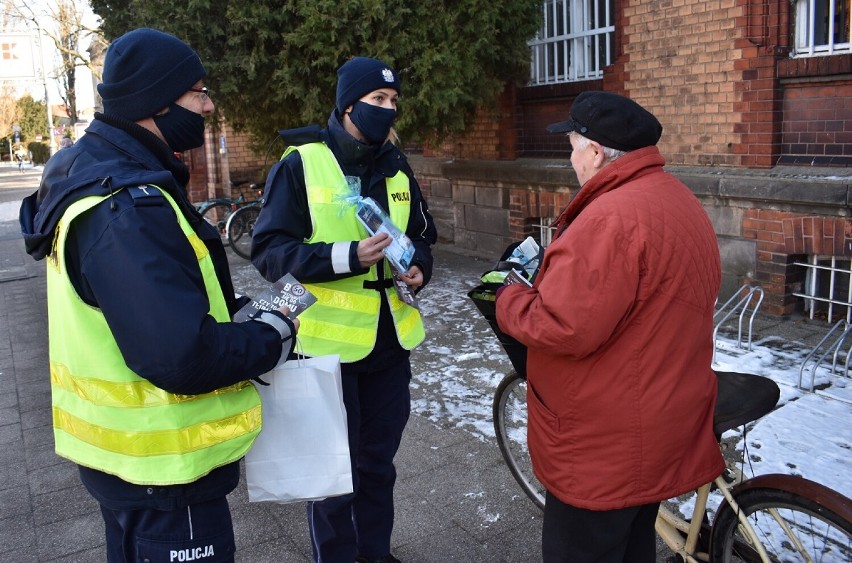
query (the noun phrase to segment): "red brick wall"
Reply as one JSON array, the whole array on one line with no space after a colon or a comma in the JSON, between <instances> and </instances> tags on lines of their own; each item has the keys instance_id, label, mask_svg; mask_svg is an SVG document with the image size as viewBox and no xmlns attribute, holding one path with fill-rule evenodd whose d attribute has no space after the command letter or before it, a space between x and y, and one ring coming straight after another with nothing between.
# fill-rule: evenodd
<instances>
[{"instance_id":1,"label":"red brick wall","mask_svg":"<svg viewBox=\"0 0 852 563\"><path fill-rule=\"evenodd\" d=\"M572 100L582 91L603 89L603 80L594 80L577 83L571 83L548 86L527 87L519 89L517 95L520 126L518 144L518 156L559 157L568 157L570 150L570 143L565 135L552 134L546 131L546 126L554 122L566 120Z\"/></svg>"},{"instance_id":2,"label":"red brick wall","mask_svg":"<svg viewBox=\"0 0 852 563\"><path fill-rule=\"evenodd\" d=\"M264 183L266 171L280 156L283 151L283 146L276 152L270 151L265 169L264 166L264 155L253 150L248 135L236 132L224 122L218 130L212 129L206 131L204 146L184 153L183 158L190 170L191 175L188 187L188 194L190 201L197 203L212 197L236 197L238 193L232 193L230 181L245 181L259 183ZM225 136L226 153L221 152L220 137Z\"/></svg>"},{"instance_id":3,"label":"red brick wall","mask_svg":"<svg viewBox=\"0 0 852 563\"><path fill-rule=\"evenodd\" d=\"M735 85L743 80L743 72L737 63L743 58L742 48L736 44L744 32L736 26L737 19L743 15L743 9L736 0L717 0L702 2L646 1L622 2L623 52L628 59L624 67L624 92L657 116L664 128L660 148L670 163L693 165L735 165L741 162L733 148L743 142L744 131L736 131L734 125L743 119L743 107L736 108Z\"/></svg>"},{"instance_id":4,"label":"red brick wall","mask_svg":"<svg viewBox=\"0 0 852 563\"><path fill-rule=\"evenodd\" d=\"M476 112L473 123L464 135L451 136L439 146L424 146L423 151L424 155L432 157L450 157L469 160L514 160L517 156L517 147L520 125L517 119L515 107L516 103L514 85L508 83L505 89L498 98L494 107L483 107Z\"/></svg>"},{"instance_id":5,"label":"red brick wall","mask_svg":"<svg viewBox=\"0 0 852 563\"><path fill-rule=\"evenodd\" d=\"M228 161L231 180L245 180L255 182L263 182L265 174L269 167L279 159L284 149L283 144L279 143L276 153L274 148L268 155L265 171L264 166L264 154L260 154L252 148L248 135L244 133L237 133L230 126L224 125L223 132L227 139Z\"/></svg>"},{"instance_id":6,"label":"red brick wall","mask_svg":"<svg viewBox=\"0 0 852 563\"><path fill-rule=\"evenodd\" d=\"M812 165L847 165L852 163L852 79L828 84L803 82L788 85L784 92L783 108L784 116L782 140L785 164Z\"/></svg>"},{"instance_id":7,"label":"red brick wall","mask_svg":"<svg viewBox=\"0 0 852 563\"><path fill-rule=\"evenodd\" d=\"M188 167L190 171L190 181L187 187L187 194L190 202L198 202L207 199L207 176L208 170L204 146L188 151L182 155L184 162Z\"/></svg>"},{"instance_id":8,"label":"red brick wall","mask_svg":"<svg viewBox=\"0 0 852 563\"><path fill-rule=\"evenodd\" d=\"M800 299L790 294L796 292L800 293L804 291L805 271L803 267L795 266L794 262L804 262L808 255L841 256L852 256L852 219L798 214L772 210L749 209L745 211L743 222L743 237L757 241L757 269L754 280L763 287L766 297L763 305L767 313L775 315L787 315L794 311Z\"/></svg>"},{"instance_id":9,"label":"red brick wall","mask_svg":"<svg viewBox=\"0 0 852 563\"><path fill-rule=\"evenodd\" d=\"M567 155L570 147L565 139L545 133L545 125L564 118L575 96L584 90L603 89L628 95L653 112L665 127L660 147L670 165L719 166L769 168L777 164L849 166L852 162L848 123L844 117L851 91L852 55L791 59L789 55L791 36L791 6L789 0L717 0L702 2L694 0L635 0L616 3L616 60L605 70L603 79L550 86L518 87L513 96L517 103L509 109L504 95L501 106L479 114L469 136L451 140L432 154L465 159L510 159L522 156L550 157ZM815 103L804 118L805 109L797 106ZM818 109L834 107L834 116Z\"/></svg>"},{"instance_id":10,"label":"red brick wall","mask_svg":"<svg viewBox=\"0 0 852 563\"><path fill-rule=\"evenodd\" d=\"M539 230L533 226L536 220L543 218L557 218L561 212L567 205L571 197L571 192L533 191L525 189L510 189L509 194L509 217L510 239L515 240L521 240L528 236L532 236L538 240Z\"/></svg>"}]
</instances>

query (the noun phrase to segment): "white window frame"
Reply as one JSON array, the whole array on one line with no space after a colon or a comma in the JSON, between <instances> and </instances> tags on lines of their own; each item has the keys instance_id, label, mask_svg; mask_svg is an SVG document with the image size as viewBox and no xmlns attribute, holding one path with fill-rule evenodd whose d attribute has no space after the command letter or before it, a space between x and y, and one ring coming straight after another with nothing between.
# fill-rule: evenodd
<instances>
[{"instance_id":1,"label":"white window frame","mask_svg":"<svg viewBox=\"0 0 852 563\"><path fill-rule=\"evenodd\" d=\"M615 17L612 0L544 0L542 4L542 25L535 38L528 42L531 52L531 71L529 84L533 86L574 82L602 78L604 67L613 63L615 47L614 43Z\"/></svg>"},{"instance_id":2,"label":"white window frame","mask_svg":"<svg viewBox=\"0 0 852 563\"><path fill-rule=\"evenodd\" d=\"M538 228L539 232L539 243L542 248L549 246L553 239L553 235L555 234L555 228L551 226L556 219L553 217L540 217L538 223L533 225L534 228Z\"/></svg>"},{"instance_id":3,"label":"white window frame","mask_svg":"<svg viewBox=\"0 0 852 563\"><path fill-rule=\"evenodd\" d=\"M832 323L839 318L845 317L846 323L852 323L852 262L848 258L833 256L810 255L807 262L797 262L793 264L806 268L805 292L792 294L805 299L805 307L809 314L810 319L814 319L816 311L821 307L826 309L828 322ZM828 279L827 293L821 292L820 278ZM845 291L841 291L840 287L846 287ZM846 278L844 284L842 278Z\"/></svg>"},{"instance_id":4,"label":"white window frame","mask_svg":"<svg viewBox=\"0 0 852 563\"><path fill-rule=\"evenodd\" d=\"M810 57L852 53L852 41L849 36L852 32L852 0L796 0L795 9L795 24L793 57ZM835 15L839 10L845 10L847 37L841 37L839 42L835 42ZM827 15L827 29L819 29L820 35L827 37L827 43L817 39L816 26L820 23L818 13L820 8L825 8Z\"/></svg>"}]
</instances>

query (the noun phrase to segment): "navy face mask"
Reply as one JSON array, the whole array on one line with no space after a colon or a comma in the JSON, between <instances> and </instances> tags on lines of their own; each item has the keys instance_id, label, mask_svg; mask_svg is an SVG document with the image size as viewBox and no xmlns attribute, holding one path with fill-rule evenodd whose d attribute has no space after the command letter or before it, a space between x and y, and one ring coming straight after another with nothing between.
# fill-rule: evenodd
<instances>
[{"instance_id":1,"label":"navy face mask","mask_svg":"<svg viewBox=\"0 0 852 563\"><path fill-rule=\"evenodd\" d=\"M180 152L199 147L204 144L204 117L173 102L169 107L169 111L165 114L152 117L155 123L162 134L166 142L173 151Z\"/></svg>"},{"instance_id":2,"label":"navy face mask","mask_svg":"<svg viewBox=\"0 0 852 563\"><path fill-rule=\"evenodd\" d=\"M349 115L352 122L369 142L373 144L383 143L387 138L396 116L395 110L372 105L361 101L356 101L353 105Z\"/></svg>"}]
</instances>

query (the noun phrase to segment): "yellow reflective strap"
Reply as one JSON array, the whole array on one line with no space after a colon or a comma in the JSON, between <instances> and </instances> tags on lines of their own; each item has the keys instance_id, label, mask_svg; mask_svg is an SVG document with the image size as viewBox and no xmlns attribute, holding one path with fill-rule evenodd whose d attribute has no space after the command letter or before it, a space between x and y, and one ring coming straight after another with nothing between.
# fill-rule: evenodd
<instances>
[{"instance_id":1,"label":"yellow reflective strap","mask_svg":"<svg viewBox=\"0 0 852 563\"><path fill-rule=\"evenodd\" d=\"M90 403L101 406L114 407L155 407L199 400L213 396L235 392L251 384L245 381L201 395L187 395L173 394L158 388L146 380L117 382L72 375L67 367L58 363L50 362L50 378L52 386L66 391Z\"/></svg>"},{"instance_id":2,"label":"yellow reflective strap","mask_svg":"<svg viewBox=\"0 0 852 563\"><path fill-rule=\"evenodd\" d=\"M325 205L338 204L342 206L351 205L347 203L345 199L339 195L341 193L339 189L331 186L311 186L311 203Z\"/></svg>"},{"instance_id":3,"label":"yellow reflective strap","mask_svg":"<svg viewBox=\"0 0 852 563\"><path fill-rule=\"evenodd\" d=\"M376 314L377 310L377 303L380 298L377 291L371 291L371 294L363 295L356 294L350 291L340 291L319 285L311 284L306 284L306 288L317 297L317 300L323 305L356 313L371 314Z\"/></svg>"},{"instance_id":4,"label":"yellow reflective strap","mask_svg":"<svg viewBox=\"0 0 852 563\"><path fill-rule=\"evenodd\" d=\"M54 428L60 431L67 432L84 442L106 451L131 456L185 455L189 452L193 452L252 433L261 426L261 405L257 406L249 410L217 420L203 422L176 429L150 431L130 430L125 431L110 429L92 424L58 407L53 408Z\"/></svg>"},{"instance_id":5,"label":"yellow reflective strap","mask_svg":"<svg viewBox=\"0 0 852 563\"><path fill-rule=\"evenodd\" d=\"M421 318L419 312L414 308L404 304L396 311L395 318L398 325L398 334L406 336L413 335L418 331L425 336L425 331L423 330Z\"/></svg>"},{"instance_id":6,"label":"yellow reflective strap","mask_svg":"<svg viewBox=\"0 0 852 563\"><path fill-rule=\"evenodd\" d=\"M186 454L155 456L127 456L97 448L60 430L53 431L57 454L80 465L102 468L102 471L118 476L124 480L139 485L147 485L164 486L189 483L217 468L238 460L244 456L258 435L259 429L249 434L197 451Z\"/></svg>"},{"instance_id":7,"label":"yellow reflective strap","mask_svg":"<svg viewBox=\"0 0 852 563\"><path fill-rule=\"evenodd\" d=\"M194 251L197 259L200 260L208 255L209 251L205 244L195 232L188 232L190 233L185 233L188 239L188 240Z\"/></svg>"},{"instance_id":8,"label":"yellow reflective strap","mask_svg":"<svg viewBox=\"0 0 852 563\"><path fill-rule=\"evenodd\" d=\"M313 319L311 323L306 323L300 324L298 336L308 338L319 338L339 342L341 334L346 334L346 341L350 344L360 346L372 346L375 340L376 332L376 326L371 326L367 328L362 328Z\"/></svg>"}]
</instances>

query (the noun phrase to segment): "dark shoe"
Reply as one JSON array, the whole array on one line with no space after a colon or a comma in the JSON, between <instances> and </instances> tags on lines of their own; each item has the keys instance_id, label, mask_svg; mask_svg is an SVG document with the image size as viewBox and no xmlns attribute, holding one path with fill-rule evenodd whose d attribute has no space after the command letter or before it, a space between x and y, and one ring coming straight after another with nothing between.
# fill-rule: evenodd
<instances>
[{"instance_id":1,"label":"dark shoe","mask_svg":"<svg viewBox=\"0 0 852 563\"><path fill-rule=\"evenodd\" d=\"M389 554L382 557L374 558L368 558L364 556L360 556L356 557L355 563L403 563L391 554Z\"/></svg>"}]
</instances>

